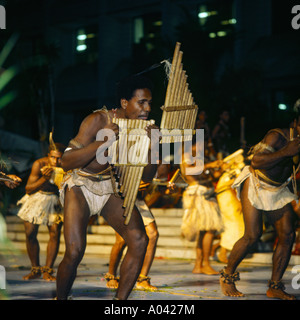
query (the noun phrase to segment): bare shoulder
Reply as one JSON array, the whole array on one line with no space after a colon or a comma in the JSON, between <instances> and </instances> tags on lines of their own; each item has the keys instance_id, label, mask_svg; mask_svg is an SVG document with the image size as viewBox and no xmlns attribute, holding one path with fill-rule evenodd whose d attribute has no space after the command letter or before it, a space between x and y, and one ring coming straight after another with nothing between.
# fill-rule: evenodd
<instances>
[{"instance_id":1,"label":"bare shoulder","mask_svg":"<svg viewBox=\"0 0 300 320\"><path fill-rule=\"evenodd\" d=\"M31 174L38 174L40 171L40 169L48 164L48 158L46 157L45 157L35 160L32 166Z\"/></svg>"},{"instance_id":2,"label":"bare shoulder","mask_svg":"<svg viewBox=\"0 0 300 320\"><path fill-rule=\"evenodd\" d=\"M104 112L97 111L88 115L82 122L79 129L78 133L75 138L77 142L78 142L84 146L85 146L94 141L98 131L101 129L103 129L107 122L107 117Z\"/></svg>"},{"instance_id":3,"label":"bare shoulder","mask_svg":"<svg viewBox=\"0 0 300 320\"><path fill-rule=\"evenodd\" d=\"M284 129L272 129L274 130L270 130L266 135L264 139L265 143L272 147L276 150L278 150L285 146L289 140L288 135L288 131Z\"/></svg>"},{"instance_id":4,"label":"bare shoulder","mask_svg":"<svg viewBox=\"0 0 300 320\"><path fill-rule=\"evenodd\" d=\"M39 159L37 159L34 163L34 165L42 167L48 164L48 157L43 157Z\"/></svg>"},{"instance_id":5,"label":"bare shoulder","mask_svg":"<svg viewBox=\"0 0 300 320\"><path fill-rule=\"evenodd\" d=\"M84 128L85 129L89 128L91 130L99 130L104 127L107 121L107 116L104 112L100 111L96 111L88 115L82 122L80 128Z\"/></svg>"}]
</instances>

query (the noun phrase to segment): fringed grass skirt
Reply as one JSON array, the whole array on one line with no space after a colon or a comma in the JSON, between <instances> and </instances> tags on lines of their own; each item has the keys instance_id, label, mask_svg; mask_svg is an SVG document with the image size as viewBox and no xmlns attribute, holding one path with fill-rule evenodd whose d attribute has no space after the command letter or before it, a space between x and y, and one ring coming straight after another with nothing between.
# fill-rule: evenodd
<instances>
[{"instance_id":1,"label":"fringed grass skirt","mask_svg":"<svg viewBox=\"0 0 300 320\"><path fill-rule=\"evenodd\" d=\"M18 201L16 205L22 205L18 213L18 215L22 220L27 221L33 224L44 225L50 226L53 224L58 224L63 221L63 215L62 208L59 201L59 197L55 194L40 191L30 195L27 194Z\"/></svg>"},{"instance_id":2,"label":"fringed grass skirt","mask_svg":"<svg viewBox=\"0 0 300 320\"><path fill-rule=\"evenodd\" d=\"M205 196L209 189L201 185L191 185L184 191L183 196L183 204L184 212L181 229L183 235L187 240L191 241L195 240L199 231L212 231L214 230L220 232L223 230L223 223L218 204L215 198L206 199Z\"/></svg>"}]
</instances>

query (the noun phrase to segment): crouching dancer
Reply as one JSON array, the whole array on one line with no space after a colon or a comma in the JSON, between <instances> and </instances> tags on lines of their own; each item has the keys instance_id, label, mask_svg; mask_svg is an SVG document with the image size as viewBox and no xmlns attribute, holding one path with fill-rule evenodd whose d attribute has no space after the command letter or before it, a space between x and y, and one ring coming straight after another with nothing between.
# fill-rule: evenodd
<instances>
[{"instance_id":1,"label":"crouching dancer","mask_svg":"<svg viewBox=\"0 0 300 320\"><path fill-rule=\"evenodd\" d=\"M62 166L66 171L73 170L66 177L61 189L61 201L64 205L64 233L66 248L64 257L58 268L57 279L57 299L67 299L76 276L76 270L84 254L86 243L86 235L88 222L91 215L101 214L104 218L126 242L128 249L120 268L120 280L115 299L122 300L127 299L140 273L148 243L148 238L139 212L134 208L129 224L124 225L123 208L123 200L116 196L116 186L111 165L107 164L102 165L97 162L96 155L98 148L104 148L104 142L95 140L100 129L111 129L118 138L119 129L117 125L112 122L112 118L147 119L151 106L152 97L150 83L143 77L134 77L123 82L119 88L126 87L121 94L120 107L112 111L102 110L95 111L84 119L77 135L70 143L62 158ZM144 170L143 181L148 181L147 176L155 175L156 165L147 165ZM150 138L152 126L148 126L147 131Z\"/></svg>"},{"instance_id":2,"label":"crouching dancer","mask_svg":"<svg viewBox=\"0 0 300 320\"><path fill-rule=\"evenodd\" d=\"M236 289L235 281L239 280L239 274L235 270L254 244L258 241L262 233L262 215L264 211L268 219L274 226L277 232L278 242L273 254L273 265L272 274L267 293L268 297L294 301L295 297L285 292L282 277L288 265L295 236L294 227L294 219L295 215L290 203L298 197L288 189L288 184L295 174L299 160L297 156L300 150L299 125L294 129L286 129L282 130L278 129L274 129L269 131L260 143L253 147L253 157L250 166L246 166L234 183L232 187L237 189L237 194L241 201L244 216L245 230L243 237L236 242L229 257L227 267L219 273L221 273L220 283L223 293L227 296L232 296L239 297L244 295Z\"/></svg>"}]
</instances>

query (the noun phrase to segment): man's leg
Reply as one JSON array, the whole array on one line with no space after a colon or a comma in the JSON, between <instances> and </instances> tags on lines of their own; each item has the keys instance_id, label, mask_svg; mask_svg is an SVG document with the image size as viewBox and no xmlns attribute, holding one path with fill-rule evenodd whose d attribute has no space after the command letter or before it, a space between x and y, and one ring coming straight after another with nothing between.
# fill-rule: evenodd
<instances>
[{"instance_id":1,"label":"man's leg","mask_svg":"<svg viewBox=\"0 0 300 320\"><path fill-rule=\"evenodd\" d=\"M237 267L240 263L245 257L251 248L259 239L262 233L262 213L258 210L252 206L248 198L249 178L244 182L241 194L241 200L244 220L245 228L245 232L242 238L237 241L234 246L232 250L228 259L227 267L223 271L223 275L221 272L221 277L220 282L223 293L227 296L243 296L243 294L237 290L234 283L235 279L233 277Z\"/></svg>"},{"instance_id":2,"label":"man's leg","mask_svg":"<svg viewBox=\"0 0 300 320\"><path fill-rule=\"evenodd\" d=\"M37 239L37 235L39 227L39 225L33 224L29 222L25 221L24 222L25 231L26 239L26 246L28 255L31 262L31 266L32 266L31 272L27 275L22 278L25 280L29 280L39 278L41 275L39 256L39 250L40 252L39 244Z\"/></svg>"},{"instance_id":3,"label":"man's leg","mask_svg":"<svg viewBox=\"0 0 300 320\"><path fill-rule=\"evenodd\" d=\"M79 187L74 187L69 190L66 187L65 194L64 219L64 235L66 248L63 260L61 262L58 268L57 277L57 300L66 300L71 289L76 276L78 266L84 254L86 246L86 239L87 227L89 219L89 210L88 205L82 192Z\"/></svg>"},{"instance_id":4,"label":"man's leg","mask_svg":"<svg viewBox=\"0 0 300 320\"><path fill-rule=\"evenodd\" d=\"M118 289L116 294L116 298L122 300L126 300L128 297L139 275L143 262L148 242L148 238L146 234L143 222L140 214L134 206L130 221L128 225L124 224L125 219L123 216L124 210L122 206L123 204L123 200L112 195L102 210L102 214L105 219L121 236L125 241L127 245L127 251L120 268L120 280Z\"/></svg>"},{"instance_id":5,"label":"man's leg","mask_svg":"<svg viewBox=\"0 0 300 320\"><path fill-rule=\"evenodd\" d=\"M292 208L289 203L289 205L285 206L281 211L282 216L276 221L274 225L276 229L278 238L278 242L273 255L273 267L271 279L270 283L270 287L267 292L268 297L290 300L294 300L296 298L290 295L285 292L281 282L284 273L288 265L290 259L292 248L295 238L295 230L294 225L295 219L295 215ZM268 213L271 215L274 213Z\"/></svg>"},{"instance_id":6,"label":"man's leg","mask_svg":"<svg viewBox=\"0 0 300 320\"><path fill-rule=\"evenodd\" d=\"M52 275L53 271L53 267L59 248L62 223L56 224L55 223L50 226L48 226L49 234L49 240L47 248L47 252L46 263L45 267L43 267L43 279L50 281L54 281L57 279L53 276Z\"/></svg>"},{"instance_id":7,"label":"man's leg","mask_svg":"<svg viewBox=\"0 0 300 320\"><path fill-rule=\"evenodd\" d=\"M107 282L106 285L109 288L118 288L117 270L122 257L123 252L125 247L126 247L126 244L123 238L116 232L116 240L111 250L108 273L106 273L105 278Z\"/></svg>"},{"instance_id":8,"label":"man's leg","mask_svg":"<svg viewBox=\"0 0 300 320\"><path fill-rule=\"evenodd\" d=\"M157 288L151 285L150 282L150 278L148 278L148 274L154 259L156 250L157 243L159 235L155 221L154 221L149 224L150 225L145 226L146 233L148 237L149 241L146 251L146 252L140 275L138 279L137 286L138 289L157 290Z\"/></svg>"}]
</instances>

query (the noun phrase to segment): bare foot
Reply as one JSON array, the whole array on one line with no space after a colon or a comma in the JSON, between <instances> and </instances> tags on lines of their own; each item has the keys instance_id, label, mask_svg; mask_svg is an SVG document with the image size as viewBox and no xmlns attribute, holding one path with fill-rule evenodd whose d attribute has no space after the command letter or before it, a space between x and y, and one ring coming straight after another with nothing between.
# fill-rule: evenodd
<instances>
[{"instance_id":1,"label":"bare foot","mask_svg":"<svg viewBox=\"0 0 300 320\"><path fill-rule=\"evenodd\" d=\"M214 269L209 265L207 266L203 266L201 269L201 273L209 275L217 275L220 273Z\"/></svg>"},{"instance_id":2,"label":"bare foot","mask_svg":"<svg viewBox=\"0 0 300 320\"><path fill-rule=\"evenodd\" d=\"M295 296L291 295L287 293L282 289L277 289L269 288L266 293L267 297L271 298L275 298L283 300L296 300Z\"/></svg>"},{"instance_id":3,"label":"bare foot","mask_svg":"<svg viewBox=\"0 0 300 320\"><path fill-rule=\"evenodd\" d=\"M43 279L47 281L56 281L56 277L52 276L51 273L45 272L43 272Z\"/></svg>"},{"instance_id":4,"label":"bare foot","mask_svg":"<svg viewBox=\"0 0 300 320\"><path fill-rule=\"evenodd\" d=\"M55 277L51 275L55 272L54 271L51 267L45 266L43 268L42 266L43 279L47 281L56 281L56 277Z\"/></svg>"},{"instance_id":5,"label":"bare foot","mask_svg":"<svg viewBox=\"0 0 300 320\"><path fill-rule=\"evenodd\" d=\"M227 254L227 250L223 248L221 248L221 249L217 255L218 260L223 263L226 263L227 265L228 261Z\"/></svg>"},{"instance_id":6,"label":"bare foot","mask_svg":"<svg viewBox=\"0 0 300 320\"><path fill-rule=\"evenodd\" d=\"M218 272L209 265L206 266L198 267L195 266L192 272L192 273L196 274L200 274L215 275L219 274L219 272Z\"/></svg>"},{"instance_id":7,"label":"bare foot","mask_svg":"<svg viewBox=\"0 0 300 320\"><path fill-rule=\"evenodd\" d=\"M33 267L32 266L31 271L28 275L24 276L23 275L23 280L31 280L40 278L42 273L41 271L41 267Z\"/></svg>"},{"instance_id":8,"label":"bare foot","mask_svg":"<svg viewBox=\"0 0 300 320\"><path fill-rule=\"evenodd\" d=\"M195 266L192 272L192 273L197 274L203 273L201 271L201 267L197 266Z\"/></svg>"},{"instance_id":9,"label":"bare foot","mask_svg":"<svg viewBox=\"0 0 300 320\"><path fill-rule=\"evenodd\" d=\"M223 263L227 263L226 264L228 263L227 255L225 255L219 254L218 256L218 260Z\"/></svg>"},{"instance_id":10,"label":"bare foot","mask_svg":"<svg viewBox=\"0 0 300 320\"><path fill-rule=\"evenodd\" d=\"M221 289L223 293L225 296L238 297L244 297L245 295L236 289L236 287L234 283L226 283L221 279L220 278L220 283Z\"/></svg>"},{"instance_id":11,"label":"bare foot","mask_svg":"<svg viewBox=\"0 0 300 320\"><path fill-rule=\"evenodd\" d=\"M118 280L114 279L110 280L108 280L106 284L107 287L110 288L117 289L118 287Z\"/></svg>"},{"instance_id":12,"label":"bare foot","mask_svg":"<svg viewBox=\"0 0 300 320\"><path fill-rule=\"evenodd\" d=\"M236 289L235 282L239 280L239 274L240 273L236 272L232 274L228 274L224 271L226 270L224 269L220 271L221 278L220 276L220 283L221 289L223 293L225 296L238 297L244 297L245 295Z\"/></svg>"},{"instance_id":13,"label":"bare foot","mask_svg":"<svg viewBox=\"0 0 300 320\"><path fill-rule=\"evenodd\" d=\"M105 280L107 281L106 285L108 288L117 289L118 287L119 277L116 277L116 276L109 273L106 273L104 276Z\"/></svg>"},{"instance_id":14,"label":"bare foot","mask_svg":"<svg viewBox=\"0 0 300 320\"><path fill-rule=\"evenodd\" d=\"M153 291L157 291L157 287L151 285L150 281L150 277L148 277L140 276L137 281L136 286L137 289L144 290Z\"/></svg>"}]
</instances>

